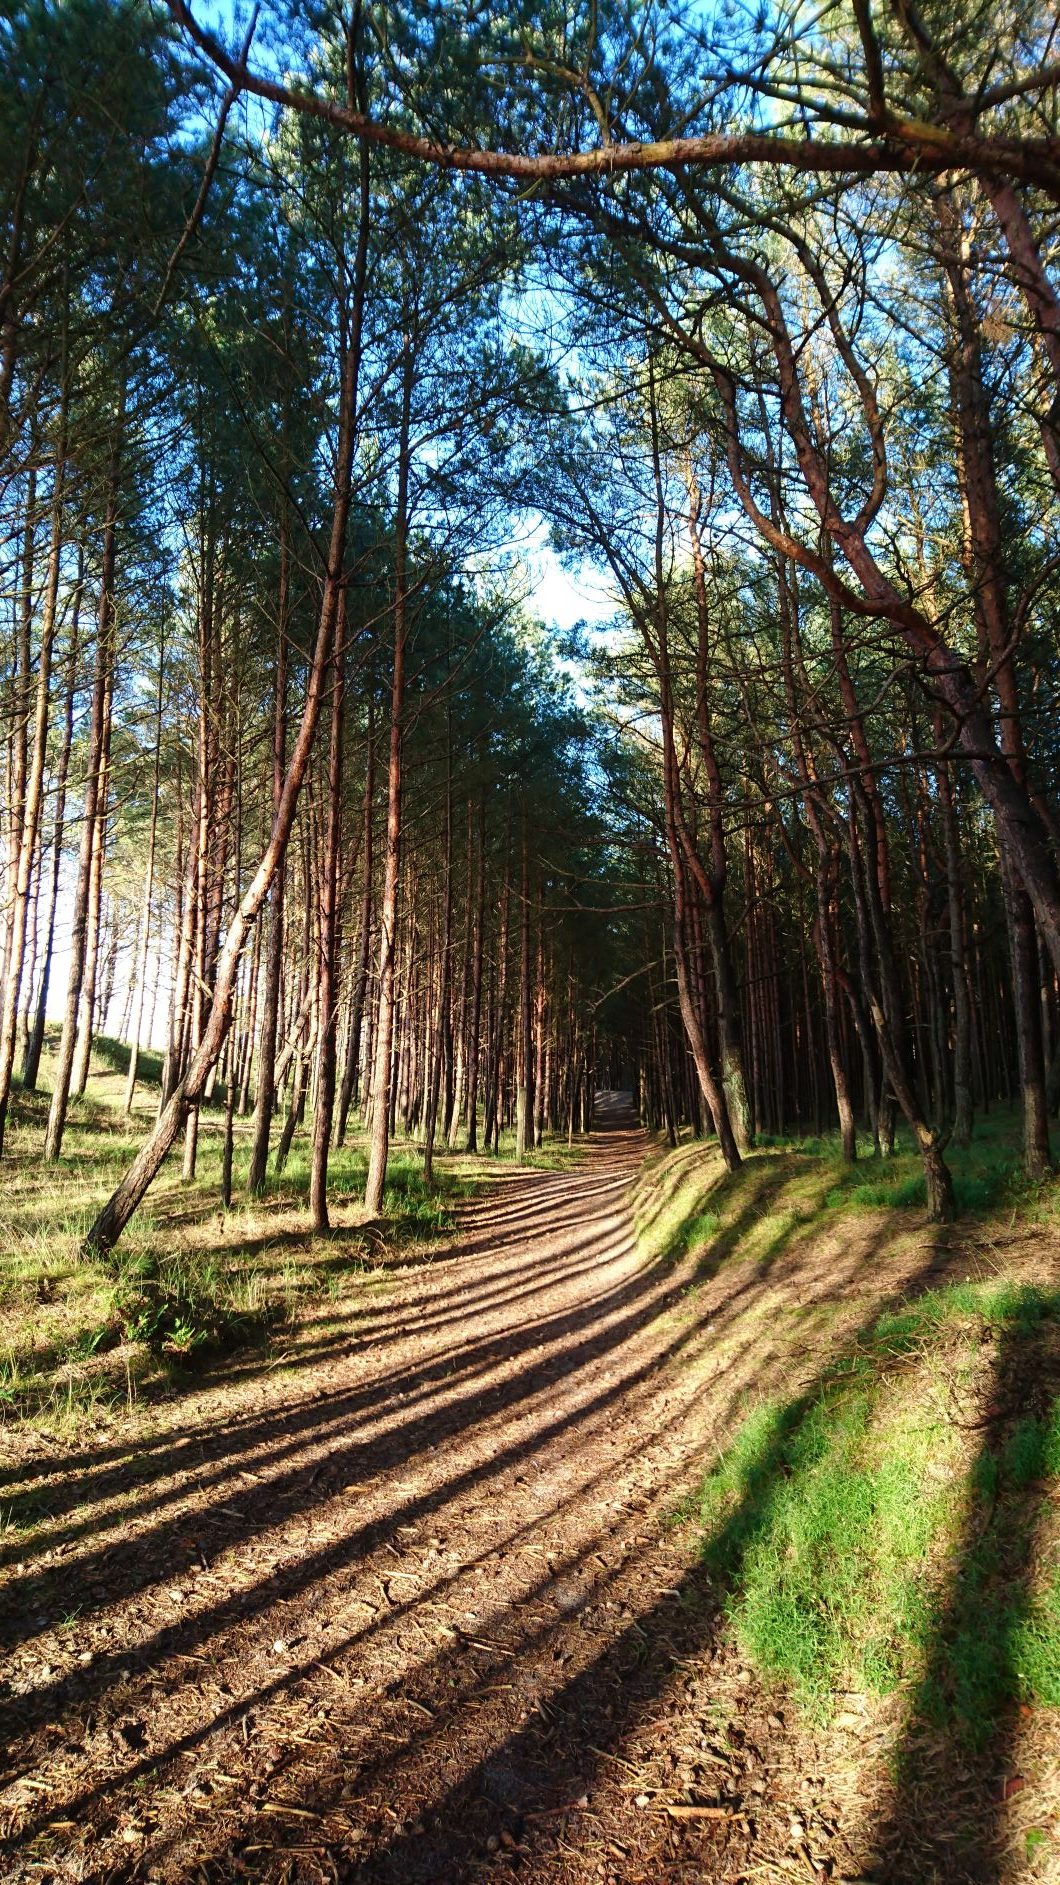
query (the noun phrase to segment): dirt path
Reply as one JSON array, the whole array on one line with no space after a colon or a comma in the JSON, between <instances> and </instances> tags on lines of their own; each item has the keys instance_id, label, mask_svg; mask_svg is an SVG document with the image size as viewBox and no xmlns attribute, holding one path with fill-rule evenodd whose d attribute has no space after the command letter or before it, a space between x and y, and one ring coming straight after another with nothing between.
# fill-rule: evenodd
<instances>
[{"instance_id":1,"label":"dirt path","mask_svg":"<svg viewBox=\"0 0 1060 1885\"><path fill-rule=\"evenodd\" d=\"M749 1879L752 1875L854 1877L863 1859L866 1825L846 1823L804 1735L789 1735L719 1632L714 1597L695 1565L693 1536L668 1522L750 1385L769 1382L772 1317L819 1294L856 1323L865 1249L813 1277L792 1257L698 1276L690 1262L647 1261L634 1238L629 1195L646 1143L619 1102L610 1102L586 1163L572 1172L507 1174L464 1215L455 1243L303 1325L283 1367L243 1364L148 1416L136 1409L82 1451L26 1450L0 1492L38 1515L34 1558L4 1563L5 1726L11 1749L0 1805L4 1879L217 1881L233 1878L447 1883L519 1874L531 1881ZM920 1278L936 1258L921 1245L906 1264Z\"/></svg>"}]
</instances>

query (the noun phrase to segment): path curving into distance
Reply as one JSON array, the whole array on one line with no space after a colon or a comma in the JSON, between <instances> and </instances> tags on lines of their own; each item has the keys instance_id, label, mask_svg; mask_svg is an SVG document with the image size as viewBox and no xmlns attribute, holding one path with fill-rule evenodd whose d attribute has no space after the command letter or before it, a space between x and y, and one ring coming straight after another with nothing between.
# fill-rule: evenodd
<instances>
[{"instance_id":1,"label":"path curving into distance","mask_svg":"<svg viewBox=\"0 0 1060 1885\"><path fill-rule=\"evenodd\" d=\"M366 1885L438 1885L514 1876L533 1881L739 1879L761 1850L786 1849L792 1812L806 1812L798 1755L770 1770L760 1750L778 1725L719 1628L717 1600L698 1568L694 1533L671 1518L752 1394L790 1363L770 1335L778 1316L813 1297L855 1304L864 1249L816 1270L780 1244L772 1262L673 1257L636 1233L631 1195L649 1148L626 1098L605 1095L586 1159L572 1171L501 1170L447 1244L304 1321L281 1365L243 1362L159 1409L135 1409L92 1443L61 1450L38 1440L2 1478L0 1501L34 1516L33 1549L4 1532L0 1629L7 1766L0 1794L0 1873L7 1881L364 1880ZM747 1186L746 1220L768 1207L771 1166L765 1159Z\"/></svg>"}]
</instances>

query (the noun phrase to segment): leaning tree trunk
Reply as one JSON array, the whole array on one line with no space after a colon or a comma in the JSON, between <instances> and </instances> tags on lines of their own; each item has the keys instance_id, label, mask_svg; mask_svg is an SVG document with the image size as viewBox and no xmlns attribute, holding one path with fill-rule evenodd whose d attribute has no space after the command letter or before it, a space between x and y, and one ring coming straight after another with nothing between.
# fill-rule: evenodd
<instances>
[{"instance_id":1,"label":"leaning tree trunk","mask_svg":"<svg viewBox=\"0 0 1060 1885\"><path fill-rule=\"evenodd\" d=\"M268 907L268 936L251 1155L246 1189L251 1197L259 1196L264 1189L276 1088L276 1053L284 938L284 863L281 858L270 892ZM276 816L283 793L287 730L287 641L288 551L286 527L281 534L280 576L273 726L272 774L272 813Z\"/></svg>"},{"instance_id":2,"label":"leaning tree trunk","mask_svg":"<svg viewBox=\"0 0 1060 1885\"><path fill-rule=\"evenodd\" d=\"M700 335L682 334L682 343L710 370L724 413L729 471L736 494L754 525L772 547L814 571L832 598L889 621L902 637L929 687L944 701L956 724L956 737L995 820L998 838L1031 901L1043 943L1060 973L1060 872L1048 827L1025 781L1016 777L997 740L992 716L976 676L915 599L898 588L879 562L864 512L852 519L842 514L832 492L831 469L812 428L801 381L799 351L789 329L783 299L763 264L717 244L718 259L760 300L763 330L774 351L783 424L795 448L802 479L828 541L838 548L860 586L860 598L836 579L830 560L778 528L758 506L743 448L735 379ZM885 462L879 417L869 379L854 362L854 376L879 467ZM835 320L831 331L846 364L853 363L852 345ZM830 304L830 290L822 283L823 302Z\"/></svg>"},{"instance_id":3,"label":"leaning tree trunk","mask_svg":"<svg viewBox=\"0 0 1060 1885\"><path fill-rule=\"evenodd\" d=\"M268 840L258 866L235 911L217 961L209 1016L200 1043L161 1111L154 1128L122 1180L90 1227L83 1246L86 1253L101 1254L111 1250L142 1200L181 1131L190 1108L199 1102L228 1032L242 950L279 869L289 837L317 728L338 614L351 491L353 443L353 353L347 353L339 389L339 430L330 542L320 613L301 719Z\"/></svg>"}]
</instances>

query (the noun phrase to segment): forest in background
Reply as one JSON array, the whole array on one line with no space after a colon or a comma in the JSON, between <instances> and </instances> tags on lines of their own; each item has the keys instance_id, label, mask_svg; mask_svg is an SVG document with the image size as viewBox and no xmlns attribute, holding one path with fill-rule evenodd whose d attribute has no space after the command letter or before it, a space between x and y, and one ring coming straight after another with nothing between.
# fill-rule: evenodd
<instances>
[{"instance_id":1,"label":"forest in background","mask_svg":"<svg viewBox=\"0 0 1060 1885\"><path fill-rule=\"evenodd\" d=\"M84 1094L95 1036L131 1044L124 1107L132 1108L141 1045L164 1037L157 1120L85 1239L97 1254L112 1247L174 1147L193 1179L201 1108L222 1106L221 1194L260 1192L302 1126L309 1136L311 1221L328 1226L328 1158L354 1120L369 1134L365 1208L379 1211L396 1130L433 1149L490 1147L510 1127L518 1153L588 1124L594 1084L631 1084L649 1126L714 1134L730 1171L760 1136L838 1134L844 1160L916 1148L933 1217L955 1212L948 1148L965 1148L988 1109L1019 1107L1025 1177L1045 1178L1060 1090L1056 523L1060 475L1060 305L1053 285L1057 74L1048 20L1031 9L910 8L687 15L667 7L320 7L251 18L220 41L184 6L75 3L15 7L3 24L0 416L4 702L0 1122L43 1082L48 1115L28 1114L47 1164L61 1160L71 1101ZM614 591L614 621L559 642L527 615L519 546L543 517L574 567L596 566ZM66 997L51 976L60 929L69 933Z\"/></svg>"}]
</instances>

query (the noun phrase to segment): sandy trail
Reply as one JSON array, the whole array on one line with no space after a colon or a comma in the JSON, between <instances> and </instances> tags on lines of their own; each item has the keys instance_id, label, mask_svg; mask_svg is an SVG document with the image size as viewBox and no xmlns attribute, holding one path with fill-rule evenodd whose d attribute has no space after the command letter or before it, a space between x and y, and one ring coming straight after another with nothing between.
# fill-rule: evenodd
<instances>
[{"instance_id":1,"label":"sandy trail","mask_svg":"<svg viewBox=\"0 0 1060 1885\"><path fill-rule=\"evenodd\" d=\"M786 1306L824 1298L858 1317L865 1248L810 1275L792 1253L712 1271L644 1253L634 1234L630 1193L647 1145L623 1101L607 1099L586 1162L570 1173L506 1173L463 1215L455 1241L302 1325L283 1367L244 1363L153 1411L135 1410L78 1450L28 1443L0 1489L2 1504L32 1502L34 1556L4 1554L1 1627L9 1765L0 1797L5 1880L357 1880L428 1885L519 1874L529 1881L743 1879L764 1850L787 1851L792 1813L816 1811L828 1867L842 1866L842 1811L806 1786L807 1748L785 1736L782 1760L761 1755L782 1728L718 1630L715 1598L696 1567L694 1536L669 1521L747 1395L788 1362L769 1331ZM763 1162L756 1209L768 1203L769 1167Z\"/></svg>"}]
</instances>

